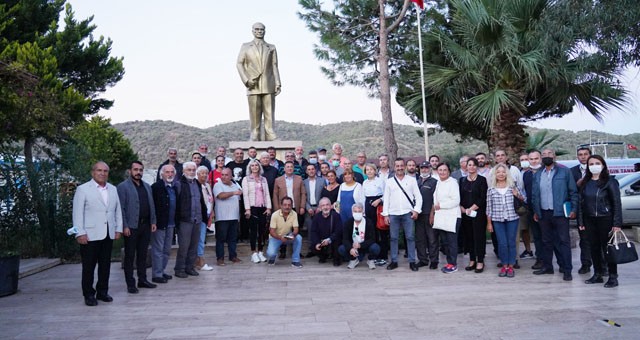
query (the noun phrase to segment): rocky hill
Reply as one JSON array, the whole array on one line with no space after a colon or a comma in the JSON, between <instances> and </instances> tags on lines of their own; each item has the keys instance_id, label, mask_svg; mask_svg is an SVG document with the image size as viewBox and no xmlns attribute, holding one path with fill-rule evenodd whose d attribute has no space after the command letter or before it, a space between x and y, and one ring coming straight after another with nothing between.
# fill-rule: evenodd
<instances>
[{"instance_id":1,"label":"rocky hill","mask_svg":"<svg viewBox=\"0 0 640 340\"><path fill-rule=\"evenodd\" d=\"M246 140L249 135L249 121L240 121L218 125L202 129L170 121L156 120L152 121L146 120L114 124L115 128L121 131L131 141L133 149L139 154L141 160L150 168L154 168L166 159L166 150L170 147L177 147L181 161L187 158L190 152L196 149L199 143L204 142L210 146L210 152L214 152L214 148L219 145L228 146L230 141ZM278 121L276 131L281 140L302 140L306 151L316 148L323 147L330 149L331 145L336 142L343 144L346 156L353 158L359 150L366 150L368 157L375 157L384 151L382 125L379 121L366 120L322 125L316 125ZM488 152L486 143L476 140L460 142L455 135L444 132L430 136L429 140L431 152L449 160L455 160L464 153ZM622 136L593 131L581 131L576 133L564 130L550 130L549 135L560 134L559 138L551 146L572 152L577 144L588 143L590 138L594 141L625 141L640 147L640 133ZM417 132L421 127L406 125L395 125L395 133L399 148L398 155L407 157L424 155L424 142ZM609 156L620 156L622 148L609 148ZM637 151L630 151L630 157L640 157ZM538 129L528 128L527 133L535 133Z\"/></svg>"}]
</instances>

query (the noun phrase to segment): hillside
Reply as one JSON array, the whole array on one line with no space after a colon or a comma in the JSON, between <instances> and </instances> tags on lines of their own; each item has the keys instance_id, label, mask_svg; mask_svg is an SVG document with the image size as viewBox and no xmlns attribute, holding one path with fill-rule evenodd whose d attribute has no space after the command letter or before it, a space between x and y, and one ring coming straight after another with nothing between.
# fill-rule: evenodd
<instances>
[{"instance_id":1,"label":"hillside","mask_svg":"<svg viewBox=\"0 0 640 340\"><path fill-rule=\"evenodd\" d=\"M193 127L170 121L154 120L156 121L136 121L114 124L115 128L121 131L131 141L133 149L138 153L142 162L148 164L148 168L154 168L166 159L166 150L170 147L178 147L180 160L184 160L191 151L195 150L200 142L206 142L210 147L210 152L214 152L215 147L219 145L228 146L229 141L246 140L249 135L249 121L240 121L218 125L203 129ZM366 150L368 157L374 157L383 152L383 135L381 122L368 120L321 125L316 125L278 121L276 131L281 140L302 140L305 151L321 147L329 149L334 141L343 144L346 156L353 158L359 150ZM589 142L590 135L593 141L625 141L640 147L640 133L622 136L593 131L581 131L576 133L564 130L550 130L550 135L558 134L562 135L551 147L570 151L572 157L576 145ZM487 152L486 143L476 140L458 143L454 135L444 132L429 137L431 154L437 154L449 160L456 159L463 153ZM395 125L395 133L399 148L398 156L419 156L424 154L424 139L417 134L420 127L405 125ZM608 150L611 157L620 157L622 148L612 148ZM640 157L637 151L630 151L630 157ZM535 133L538 129L528 128L527 133ZM572 158L568 156L564 159Z\"/></svg>"}]
</instances>

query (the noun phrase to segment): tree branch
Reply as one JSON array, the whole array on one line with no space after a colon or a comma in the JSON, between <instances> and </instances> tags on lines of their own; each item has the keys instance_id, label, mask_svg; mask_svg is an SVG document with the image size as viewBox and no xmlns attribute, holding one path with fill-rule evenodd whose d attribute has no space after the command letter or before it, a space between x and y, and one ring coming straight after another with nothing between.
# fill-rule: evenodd
<instances>
[{"instance_id":1,"label":"tree branch","mask_svg":"<svg viewBox=\"0 0 640 340\"><path fill-rule=\"evenodd\" d=\"M410 0L404 0L404 3L402 8L401 11L396 19L386 30L387 33L390 33L397 28L397 27L402 21L403 20L411 2Z\"/></svg>"}]
</instances>

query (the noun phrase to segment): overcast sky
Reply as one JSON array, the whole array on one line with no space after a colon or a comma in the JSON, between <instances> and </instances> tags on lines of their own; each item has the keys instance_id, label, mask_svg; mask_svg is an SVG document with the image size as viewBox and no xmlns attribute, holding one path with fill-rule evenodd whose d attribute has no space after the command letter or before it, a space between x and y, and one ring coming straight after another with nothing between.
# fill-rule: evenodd
<instances>
[{"instance_id":1,"label":"overcast sky","mask_svg":"<svg viewBox=\"0 0 640 340\"><path fill-rule=\"evenodd\" d=\"M115 100L114 108L100 113L118 123L134 120L171 120L181 123L204 128L223 123L249 119L244 86L239 79L235 66L237 54L242 43L252 40L251 25L259 21L266 25L266 41L277 46L283 92L276 99L276 120L316 124L358 120L381 120L379 100L368 98L365 89L350 87L336 87L322 74L312 49L317 37L308 31L296 13L300 8L295 0L264 1L260 0L224 1L192 0L178 1L70 0L79 20L94 14L93 24L97 25L96 35L103 35L113 40L112 55L124 57L125 75L122 81L106 92L105 97ZM640 103L640 77L637 70L626 72L624 81L631 92L632 104L627 112L611 111L604 125L599 123L587 113L575 112L561 119L545 120L532 126L577 131L591 129L619 134L639 132L640 126L636 113ZM394 99L392 105L394 123L413 124Z\"/></svg>"}]
</instances>

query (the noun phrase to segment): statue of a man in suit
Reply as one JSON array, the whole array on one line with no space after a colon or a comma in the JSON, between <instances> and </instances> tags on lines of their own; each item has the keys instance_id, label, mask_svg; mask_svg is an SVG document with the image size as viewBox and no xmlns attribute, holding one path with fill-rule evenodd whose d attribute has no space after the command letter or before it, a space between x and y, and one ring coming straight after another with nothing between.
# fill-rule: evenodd
<instances>
[{"instance_id":1,"label":"statue of a man in suit","mask_svg":"<svg viewBox=\"0 0 640 340\"><path fill-rule=\"evenodd\" d=\"M281 85L278 67L277 54L275 46L264 41L265 27L262 23L255 23L252 27L252 31L254 36L254 40L243 44L240 50L237 61L237 67L241 80L246 87L249 106L251 124L250 125L251 133L250 140L255 141L262 140L261 135L261 124L264 116L264 129L265 133L264 140L271 141L277 139L274 129L275 96L279 94L281 90Z\"/></svg>"}]
</instances>

